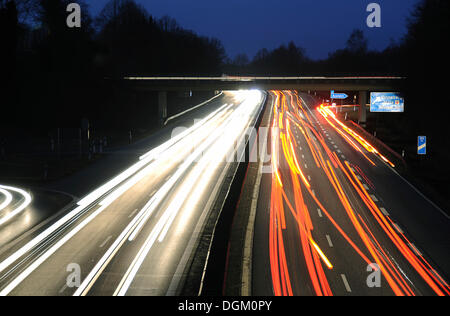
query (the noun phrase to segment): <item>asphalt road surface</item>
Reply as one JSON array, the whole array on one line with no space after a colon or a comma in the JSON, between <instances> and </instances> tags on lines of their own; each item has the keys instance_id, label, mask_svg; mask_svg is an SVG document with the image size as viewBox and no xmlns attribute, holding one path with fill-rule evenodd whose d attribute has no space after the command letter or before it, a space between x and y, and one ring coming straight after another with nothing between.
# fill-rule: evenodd
<instances>
[{"instance_id":1,"label":"asphalt road surface","mask_svg":"<svg viewBox=\"0 0 450 316\"><path fill-rule=\"evenodd\" d=\"M252 254L252 295L411 295L450 295L450 289L446 281L450 250L449 217L395 172L395 165L337 118L333 108L319 105L310 96L289 91L272 91L270 104L272 129L267 140L268 149L271 156L272 172L263 173L258 199Z\"/></svg>"},{"instance_id":2,"label":"asphalt road surface","mask_svg":"<svg viewBox=\"0 0 450 316\"><path fill-rule=\"evenodd\" d=\"M226 92L225 103L190 128L178 130L169 141L143 155L137 163L78 202L77 206L23 246L0 257L0 295L177 295L180 291L204 224L231 161L235 161L237 145L244 140L247 129L252 127L262 107L265 95L259 91Z\"/></svg>"}]
</instances>

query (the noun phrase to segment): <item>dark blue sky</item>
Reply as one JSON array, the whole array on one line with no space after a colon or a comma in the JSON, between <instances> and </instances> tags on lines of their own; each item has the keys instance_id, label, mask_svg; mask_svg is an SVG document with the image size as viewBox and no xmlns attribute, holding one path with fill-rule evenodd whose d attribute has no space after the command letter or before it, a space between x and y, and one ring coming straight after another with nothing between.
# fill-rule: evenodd
<instances>
[{"instance_id":1,"label":"dark blue sky","mask_svg":"<svg viewBox=\"0 0 450 316\"><path fill-rule=\"evenodd\" d=\"M356 28L362 28L369 39L369 48L380 50L389 45L391 39L396 40L400 39L406 32L407 19L419 0L219 0L135 0L146 8L150 14L158 18L168 15L176 19L182 27L192 30L201 35L215 37L221 40L229 57L233 57L239 53L246 53L251 59L260 48L272 49L293 40L296 44L306 49L307 55L314 59L326 58L328 53L344 46L352 30ZM382 28L369 29L366 25L366 19L368 15L366 8L370 2L380 3L382 10ZM109 0L89 0L92 14L97 14Z\"/></svg>"}]
</instances>

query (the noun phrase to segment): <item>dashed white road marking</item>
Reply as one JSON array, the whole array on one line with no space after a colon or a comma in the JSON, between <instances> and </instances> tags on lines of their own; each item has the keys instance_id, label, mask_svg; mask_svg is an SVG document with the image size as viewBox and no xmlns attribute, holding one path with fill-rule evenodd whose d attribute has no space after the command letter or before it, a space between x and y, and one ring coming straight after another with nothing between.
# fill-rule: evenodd
<instances>
[{"instance_id":1,"label":"dashed white road marking","mask_svg":"<svg viewBox=\"0 0 450 316\"><path fill-rule=\"evenodd\" d=\"M321 217L323 217L321 210L322 209L317 209L319 217L323 218Z\"/></svg>"},{"instance_id":2,"label":"dashed white road marking","mask_svg":"<svg viewBox=\"0 0 450 316\"><path fill-rule=\"evenodd\" d=\"M305 166L306 170L308 167L306 163Z\"/></svg>"},{"instance_id":3,"label":"dashed white road marking","mask_svg":"<svg viewBox=\"0 0 450 316\"><path fill-rule=\"evenodd\" d=\"M417 255L422 256L423 256L422 254L413 243L410 243L409 246Z\"/></svg>"},{"instance_id":4,"label":"dashed white road marking","mask_svg":"<svg viewBox=\"0 0 450 316\"><path fill-rule=\"evenodd\" d=\"M379 201L375 195L370 195L372 199L374 202L378 202Z\"/></svg>"},{"instance_id":5,"label":"dashed white road marking","mask_svg":"<svg viewBox=\"0 0 450 316\"><path fill-rule=\"evenodd\" d=\"M59 290L59 294L61 294L68 288L67 284L66 284Z\"/></svg>"},{"instance_id":6,"label":"dashed white road marking","mask_svg":"<svg viewBox=\"0 0 450 316\"><path fill-rule=\"evenodd\" d=\"M108 236L106 240L100 245L100 248L103 248L108 242L112 237L112 235L111 235L109 236Z\"/></svg>"},{"instance_id":7,"label":"dashed white road marking","mask_svg":"<svg viewBox=\"0 0 450 316\"><path fill-rule=\"evenodd\" d=\"M400 234L404 234L403 230L396 224L394 222L394 226L396 229Z\"/></svg>"},{"instance_id":8,"label":"dashed white road marking","mask_svg":"<svg viewBox=\"0 0 450 316\"><path fill-rule=\"evenodd\" d=\"M356 176L358 180L362 181L362 178L358 175Z\"/></svg>"},{"instance_id":9,"label":"dashed white road marking","mask_svg":"<svg viewBox=\"0 0 450 316\"><path fill-rule=\"evenodd\" d=\"M369 187L365 184L363 184L363 186L365 190L369 190ZM376 201L375 200L375 202L376 202Z\"/></svg>"},{"instance_id":10,"label":"dashed white road marking","mask_svg":"<svg viewBox=\"0 0 450 316\"><path fill-rule=\"evenodd\" d=\"M433 269L429 269L429 271L433 274L435 274L433 275L439 279L443 279L442 278L438 273L437 271Z\"/></svg>"},{"instance_id":11,"label":"dashed white road marking","mask_svg":"<svg viewBox=\"0 0 450 316\"><path fill-rule=\"evenodd\" d=\"M343 274L341 274L341 277L342 279L347 292L351 293L352 291L345 275Z\"/></svg>"},{"instance_id":12,"label":"dashed white road marking","mask_svg":"<svg viewBox=\"0 0 450 316\"><path fill-rule=\"evenodd\" d=\"M135 215L138 210L139 209L136 209L127 217L130 218L134 216L134 213Z\"/></svg>"},{"instance_id":13,"label":"dashed white road marking","mask_svg":"<svg viewBox=\"0 0 450 316\"><path fill-rule=\"evenodd\" d=\"M381 207L380 210L385 216L390 216L390 215L385 208Z\"/></svg>"},{"instance_id":14,"label":"dashed white road marking","mask_svg":"<svg viewBox=\"0 0 450 316\"><path fill-rule=\"evenodd\" d=\"M335 247L334 246L329 235L326 235L326 238L330 247L331 248Z\"/></svg>"}]
</instances>

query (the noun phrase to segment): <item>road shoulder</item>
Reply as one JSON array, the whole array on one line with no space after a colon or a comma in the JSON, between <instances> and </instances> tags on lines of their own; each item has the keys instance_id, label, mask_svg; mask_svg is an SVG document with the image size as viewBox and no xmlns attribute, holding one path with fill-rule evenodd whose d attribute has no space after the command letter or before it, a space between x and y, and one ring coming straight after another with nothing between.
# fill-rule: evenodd
<instances>
[{"instance_id":1,"label":"road shoulder","mask_svg":"<svg viewBox=\"0 0 450 316\"><path fill-rule=\"evenodd\" d=\"M245 180L242 186L242 190L233 221L228 248L228 254L224 288L224 295L229 296L251 296L252 254L255 216L256 216L256 204L258 200L260 176L260 162L249 163ZM270 123L271 109L271 97L269 93L267 100L266 109L259 127L269 127Z\"/></svg>"}]
</instances>

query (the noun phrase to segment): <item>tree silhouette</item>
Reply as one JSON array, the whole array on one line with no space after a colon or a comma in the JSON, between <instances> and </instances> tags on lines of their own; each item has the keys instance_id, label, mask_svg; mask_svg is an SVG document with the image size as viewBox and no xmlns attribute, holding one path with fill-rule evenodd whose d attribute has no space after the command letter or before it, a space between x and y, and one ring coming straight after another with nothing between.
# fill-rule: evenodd
<instances>
[{"instance_id":1,"label":"tree silhouette","mask_svg":"<svg viewBox=\"0 0 450 316\"><path fill-rule=\"evenodd\" d=\"M223 47L218 40L201 37L190 31L182 29L175 20L167 16L158 20L153 18L143 7L130 0L115 1L112 0L106 4L95 23L99 29L99 40L104 49L108 63L109 74L116 77L132 75L193 74L215 74L220 73L220 68L225 56Z\"/></svg>"},{"instance_id":2,"label":"tree silhouette","mask_svg":"<svg viewBox=\"0 0 450 316\"><path fill-rule=\"evenodd\" d=\"M294 42L291 42L287 45L282 45L272 51L265 49L260 50L255 56L252 62L249 66L249 72L260 75L264 74L283 75L299 75L305 71L305 66L309 63L309 59L307 58L303 48L296 46Z\"/></svg>"},{"instance_id":3,"label":"tree silhouette","mask_svg":"<svg viewBox=\"0 0 450 316\"><path fill-rule=\"evenodd\" d=\"M347 50L353 53L363 54L367 52L368 48L368 41L365 37L363 31L359 29L355 29L351 34L347 42Z\"/></svg>"},{"instance_id":4,"label":"tree silhouette","mask_svg":"<svg viewBox=\"0 0 450 316\"><path fill-rule=\"evenodd\" d=\"M17 9L14 1L0 0L0 38L1 42L0 55L0 104L2 104L2 116L9 117L15 114L15 110L11 106L15 101L15 86L17 78L16 70L18 38L19 30Z\"/></svg>"}]
</instances>

